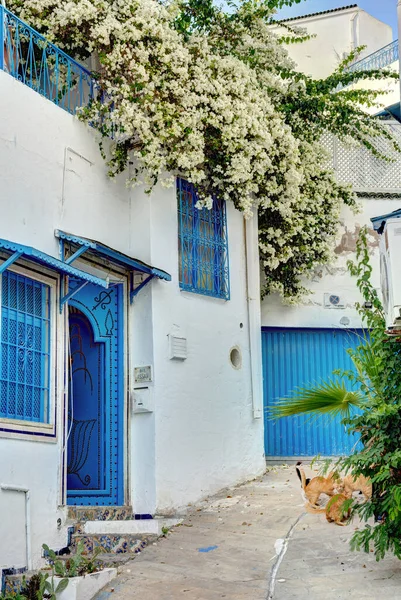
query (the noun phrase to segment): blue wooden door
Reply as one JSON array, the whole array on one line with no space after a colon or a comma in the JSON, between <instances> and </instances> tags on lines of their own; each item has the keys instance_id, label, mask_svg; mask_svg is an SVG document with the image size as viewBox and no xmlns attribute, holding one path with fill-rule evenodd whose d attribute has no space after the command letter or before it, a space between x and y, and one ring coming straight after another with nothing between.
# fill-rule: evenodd
<instances>
[{"instance_id":1,"label":"blue wooden door","mask_svg":"<svg viewBox=\"0 0 401 600\"><path fill-rule=\"evenodd\" d=\"M341 418L301 416L271 420L268 408L280 398L289 397L296 387L303 387L323 381L332 376L334 369L353 370L353 364L346 350L358 346L361 342L361 331L354 331L335 329L317 329L263 328L262 334L265 422L265 453L267 457L276 456L285 457L316 456L338 456L350 453L357 442L357 437L347 434L340 422Z\"/></svg>"},{"instance_id":2,"label":"blue wooden door","mask_svg":"<svg viewBox=\"0 0 401 600\"><path fill-rule=\"evenodd\" d=\"M73 505L120 505L124 503L123 482L123 434L124 394L123 377L124 355L123 289L122 285L115 285L107 290L88 284L70 299L69 316L70 373L67 456L67 503ZM77 283L71 282L73 288Z\"/></svg>"}]
</instances>

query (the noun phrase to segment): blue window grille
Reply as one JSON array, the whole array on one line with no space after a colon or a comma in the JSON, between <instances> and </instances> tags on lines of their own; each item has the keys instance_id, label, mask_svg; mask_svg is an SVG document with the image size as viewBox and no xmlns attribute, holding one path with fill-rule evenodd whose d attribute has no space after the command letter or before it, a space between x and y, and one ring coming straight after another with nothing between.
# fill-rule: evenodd
<instances>
[{"instance_id":1,"label":"blue window grille","mask_svg":"<svg viewBox=\"0 0 401 600\"><path fill-rule=\"evenodd\" d=\"M227 300L230 299L228 247L226 205L225 201L214 196L211 210L205 208L199 209L195 207L199 199L193 184L178 177L177 181L179 230L178 234L179 248L179 280L181 289L192 292Z\"/></svg>"},{"instance_id":2,"label":"blue window grille","mask_svg":"<svg viewBox=\"0 0 401 600\"><path fill-rule=\"evenodd\" d=\"M32 28L0 4L0 68L71 114L75 114L78 108L87 105L97 92L95 82L90 72Z\"/></svg>"},{"instance_id":3,"label":"blue window grille","mask_svg":"<svg viewBox=\"0 0 401 600\"><path fill-rule=\"evenodd\" d=\"M0 394L0 417L35 422L48 422L50 366L50 289L48 285L6 270L2 275L1 290Z\"/></svg>"}]
</instances>

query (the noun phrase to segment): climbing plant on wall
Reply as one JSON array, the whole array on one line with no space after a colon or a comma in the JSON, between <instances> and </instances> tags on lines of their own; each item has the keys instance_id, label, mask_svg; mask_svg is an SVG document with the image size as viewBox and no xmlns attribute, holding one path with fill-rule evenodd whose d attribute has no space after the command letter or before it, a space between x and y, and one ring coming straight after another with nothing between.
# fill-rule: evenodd
<instances>
[{"instance_id":1,"label":"climbing plant on wall","mask_svg":"<svg viewBox=\"0 0 401 600\"><path fill-rule=\"evenodd\" d=\"M183 173L199 190L199 207L210 205L213 193L230 201L249 218L258 209L261 263L265 274L264 295L276 289L290 300L305 292L300 280L316 265L330 261L341 205L356 206L352 190L347 186L338 184L327 165L327 157L319 141L322 134L328 131L342 138L351 137L379 155L375 140L377 136L389 136L379 123L364 112L363 107L372 104L379 92L344 87L362 77L375 79L395 76L384 71L348 72L345 66L355 58L354 53L326 80L316 80L296 72L284 44L302 42L302 34L283 24L279 30L271 28L275 9L298 0L228 0L225 11L208 0L8 0L9 8L77 59L92 57L99 93L79 117L87 122L96 123L103 138L113 137L113 145L103 144L103 148L111 176L125 170L129 160L135 161L130 183L144 182L150 190L158 181L171 186L173 178L164 174Z\"/></svg>"}]
</instances>

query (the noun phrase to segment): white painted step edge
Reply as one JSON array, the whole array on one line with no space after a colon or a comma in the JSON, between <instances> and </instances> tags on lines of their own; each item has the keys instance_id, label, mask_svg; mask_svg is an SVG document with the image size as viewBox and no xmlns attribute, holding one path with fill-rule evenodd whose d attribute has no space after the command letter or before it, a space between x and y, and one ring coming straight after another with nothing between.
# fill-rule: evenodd
<instances>
[{"instance_id":1,"label":"white painted step edge","mask_svg":"<svg viewBox=\"0 0 401 600\"><path fill-rule=\"evenodd\" d=\"M161 535L163 528L170 528L178 525L182 523L183 519L166 518L164 519L128 520L116 521L87 521L84 526L84 534L99 535L116 534L123 535L148 534Z\"/></svg>"}]
</instances>

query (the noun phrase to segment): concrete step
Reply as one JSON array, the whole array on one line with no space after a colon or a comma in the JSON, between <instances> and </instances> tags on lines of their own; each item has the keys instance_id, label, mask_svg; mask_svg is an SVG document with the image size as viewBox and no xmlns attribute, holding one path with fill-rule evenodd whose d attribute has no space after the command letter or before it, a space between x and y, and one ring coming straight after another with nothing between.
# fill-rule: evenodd
<instances>
[{"instance_id":1,"label":"concrete step","mask_svg":"<svg viewBox=\"0 0 401 600\"><path fill-rule=\"evenodd\" d=\"M148 534L157 536L161 535L171 528L181 524L183 519L166 518L162 518L116 521L107 520L103 521L95 520L89 520L84 523L82 529L82 534L93 535L110 535L114 534L125 535L146 535Z\"/></svg>"},{"instance_id":2,"label":"concrete step","mask_svg":"<svg viewBox=\"0 0 401 600\"><path fill-rule=\"evenodd\" d=\"M182 519L161 517L151 518L145 518L133 515L131 507L126 506L114 507L69 507L68 515L70 520L74 522L74 531L70 548L71 554L73 554L78 543L83 542L87 554L92 554L95 548L100 547L102 551L101 557L105 554L115 555L126 554L131 555L139 553L150 541L154 541L170 529L180 524Z\"/></svg>"},{"instance_id":3,"label":"concrete step","mask_svg":"<svg viewBox=\"0 0 401 600\"><path fill-rule=\"evenodd\" d=\"M138 553L131 554L133 553L125 552L127 553L121 553L117 554L113 553L103 553L98 556L97 559L103 566L105 569L110 567L119 569L118 568L122 566L126 563L132 560L140 554Z\"/></svg>"}]
</instances>

